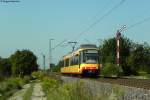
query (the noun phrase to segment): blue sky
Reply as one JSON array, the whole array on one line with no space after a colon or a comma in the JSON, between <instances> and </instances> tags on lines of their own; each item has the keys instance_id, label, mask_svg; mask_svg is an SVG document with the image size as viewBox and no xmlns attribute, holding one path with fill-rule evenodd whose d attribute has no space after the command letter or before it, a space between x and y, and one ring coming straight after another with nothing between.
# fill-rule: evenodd
<instances>
[{"instance_id":1,"label":"blue sky","mask_svg":"<svg viewBox=\"0 0 150 100\"><path fill-rule=\"evenodd\" d=\"M20 3L8 3L0 2L0 56L6 58L4 57L8 57L18 49L29 49L33 51L37 55L39 64L42 65L42 58L41 53L44 53L46 56L47 65L48 63L48 42L50 38L56 39L52 43L53 47L65 39L69 41L73 40L77 36L96 20L100 18L104 15L113 7L122 0L20 0ZM107 16L92 28L84 34L76 41L80 44L89 42L98 44L98 39L106 39L114 36L116 31L123 25L129 26L133 24L146 18L150 17L150 0L125 0L125 2ZM127 37L137 42L143 43L144 41L150 43L150 20L145 22L121 33ZM53 50L53 62L57 63L61 56L72 50L70 46L65 46L63 47L61 46Z\"/></svg>"}]
</instances>

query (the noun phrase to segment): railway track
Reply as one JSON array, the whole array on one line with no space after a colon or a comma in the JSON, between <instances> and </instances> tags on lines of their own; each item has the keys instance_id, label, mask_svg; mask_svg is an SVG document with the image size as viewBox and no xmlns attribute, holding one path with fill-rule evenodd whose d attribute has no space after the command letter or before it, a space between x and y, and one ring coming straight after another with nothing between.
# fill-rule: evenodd
<instances>
[{"instance_id":1,"label":"railway track","mask_svg":"<svg viewBox=\"0 0 150 100\"><path fill-rule=\"evenodd\" d=\"M140 88L148 90L150 90L150 79L135 79L131 78L133 79L129 78L105 78L99 77L101 78L97 77L99 78L89 78L89 77L86 79L90 79L91 81L91 79L97 81L105 83L115 84L131 87ZM80 78L85 78L87 77L77 77Z\"/></svg>"},{"instance_id":2,"label":"railway track","mask_svg":"<svg viewBox=\"0 0 150 100\"><path fill-rule=\"evenodd\" d=\"M115 84L131 87L142 88L143 89L150 90L150 79L137 79L131 78L133 79L129 78L104 78L100 77L94 78L88 77L74 76L69 76L63 75L59 73L52 73L58 76L61 75L67 77L73 77L77 78L86 79L97 81L105 83Z\"/></svg>"},{"instance_id":3,"label":"railway track","mask_svg":"<svg viewBox=\"0 0 150 100\"><path fill-rule=\"evenodd\" d=\"M97 81L109 83L113 84L117 84L125 86L133 87L140 88L148 90L150 90L150 79L135 79L121 78L112 79L110 78L101 78L97 79Z\"/></svg>"}]
</instances>

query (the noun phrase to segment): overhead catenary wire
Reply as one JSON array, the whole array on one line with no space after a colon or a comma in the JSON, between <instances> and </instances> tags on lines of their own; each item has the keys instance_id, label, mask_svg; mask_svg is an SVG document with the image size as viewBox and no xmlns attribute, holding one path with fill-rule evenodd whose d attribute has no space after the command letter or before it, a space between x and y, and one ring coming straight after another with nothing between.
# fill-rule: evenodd
<instances>
[{"instance_id":1,"label":"overhead catenary wire","mask_svg":"<svg viewBox=\"0 0 150 100\"><path fill-rule=\"evenodd\" d=\"M86 33L88 31L101 21L110 14L121 5L125 2L125 0L121 0L120 2L113 7L106 13L101 17L99 18L90 25L88 25L90 26L86 28L86 29L79 33L79 35L73 39L75 40L79 39L79 37Z\"/></svg>"},{"instance_id":2,"label":"overhead catenary wire","mask_svg":"<svg viewBox=\"0 0 150 100\"><path fill-rule=\"evenodd\" d=\"M144 18L144 19L139 21L135 23L130 25L131 26L126 27L128 26L125 25L121 26L125 28L122 29L118 31L123 32L133 28L137 26L146 22L150 20L150 17L146 17L148 18Z\"/></svg>"},{"instance_id":3,"label":"overhead catenary wire","mask_svg":"<svg viewBox=\"0 0 150 100\"><path fill-rule=\"evenodd\" d=\"M148 17L144 19L133 24L126 28L126 30L128 30L135 27L135 26L145 23L145 22L150 20L150 17Z\"/></svg>"},{"instance_id":4,"label":"overhead catenary wire","mask_svg":"<svg viewBox=\"0 0 150 100\"><path fill-rule=\"evenodd\" d=\"M60 46L68 40L64 39L63 41L59 43L54 47L51 49L53 50Z\"/></svg>"},{"instance_id":5,"label":"overhead catenary wire","mask_svg":"<svg viewBox=\"0 0 150 100\"><path fill-rule=\"evenodd\" d=\"M113 0L108 0L104 6L96 13L96 15L91 18L91 21L95 20L98 16L99 18L99 15L101 15L103 11L107 9L109 6L109 4L113 3L111 1Z\"/></svg>"},{"instance_id":6,"label":"overhead catenary wire","mask_svg":"<svg viewBox=\"0 0 150 100\"><path fill-rule=\"evenodd\" d=\"M98 16L99 18L99 15L101 15L103 11L107 9L109 6L109 4L113 3L111 1L113 0L108 0L101 9L99 9L97 13L89 20L91 21L92 23L94 19L95 20ZM85 39L85 41L89 42L90 44L90 41ZM72 39L72 41L73 41L73 40Z\"/></svg>"}]
</instances>

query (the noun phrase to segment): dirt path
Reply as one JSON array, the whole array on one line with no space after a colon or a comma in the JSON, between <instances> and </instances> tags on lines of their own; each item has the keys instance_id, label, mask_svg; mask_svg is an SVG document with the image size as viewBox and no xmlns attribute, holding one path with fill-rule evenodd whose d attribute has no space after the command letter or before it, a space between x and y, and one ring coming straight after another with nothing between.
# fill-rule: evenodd
<instances>
[{"instance_id":1,"label":"dirt path","mask_svg":"<svg viewBox=\"0 0 150 100\"><path fill-rule=\"evenodd\" d=\"M24 88L19 91L15 93L13 93L15 94L8 99L9 100L23 100L23 96L28 89L29 87L30 89L31 84L27 84L22 87Z\"/></svg>"},{"instance_id":2,"label":"dirt path","mask_svg":"<svg viewBox=\"0 0 150 100\"><path fill-rule=\"evenodd\" d=\"M46 96L43 91L42 88L41 83L35 83L32 95L31 100L46 100Z\"/></svg>"},{"instance_id":3,"label":"dirt path","mask_svg":"<svg viewBox=\"0 0 150 100\"><path fill-rule=\"evenodd\" d=\"M46 96L42 89L41 83L35 83L35 86L34 84L32 95L30 100L46 100ZM23 97L24 95L31 86L31 84L27 84L22 87L24 88L20 90L12 95L8 100L23 100Z\"/></svg>"}]
</instances>

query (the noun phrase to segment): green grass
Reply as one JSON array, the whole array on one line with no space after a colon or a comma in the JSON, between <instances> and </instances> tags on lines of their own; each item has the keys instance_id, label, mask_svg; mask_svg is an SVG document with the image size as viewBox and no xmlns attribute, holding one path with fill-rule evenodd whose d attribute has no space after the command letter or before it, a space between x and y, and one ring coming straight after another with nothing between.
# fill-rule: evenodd
<instances>
[{"instance_id":1,"label":"green grass","mask_svg":"<svg viewBox=\"0 0 150 100\"><path fill-rule=\"evenodd\" d=\"M149 80L150 78L150 74L147 74L146 76Z\"/></svg>"},{"instance_id":2,"label":"green grass","mask_svg":"<svg viewBox=\"0 0 150 100\"><path fill-rule=\"evenodd\" d=\"M31 85L28 89L24 94L23 96L23 100L30 100L32 95L33 90L35 83L34 82L29 84L31 84Z\"/></svg>"},{"instance_id":3,"label":"green grass","mask_svg":"<svg viewBox=\"0 0 150 100\"><path fill-rule=\"evenodd\" d=\"M146 78L150 79L150 74L146 73L148 72L142 71L137 72L139 73L139 76L142 76Z\"/></svg>"},{"instance_id":4,"label":"green grass","mask_svg":"<svg viewBox=\"0 0 150 100\"><path fill-rule=\"evenodd\" d=\"M47 97L47 100L96 100L96 97L95 99L93 95L90 90L90 89L84 87L84 83L80 82L76 82L78 83L70 84L63 84L60 86L54 89L53 90L46 93Z\"/></svg>"}]
</instances>

